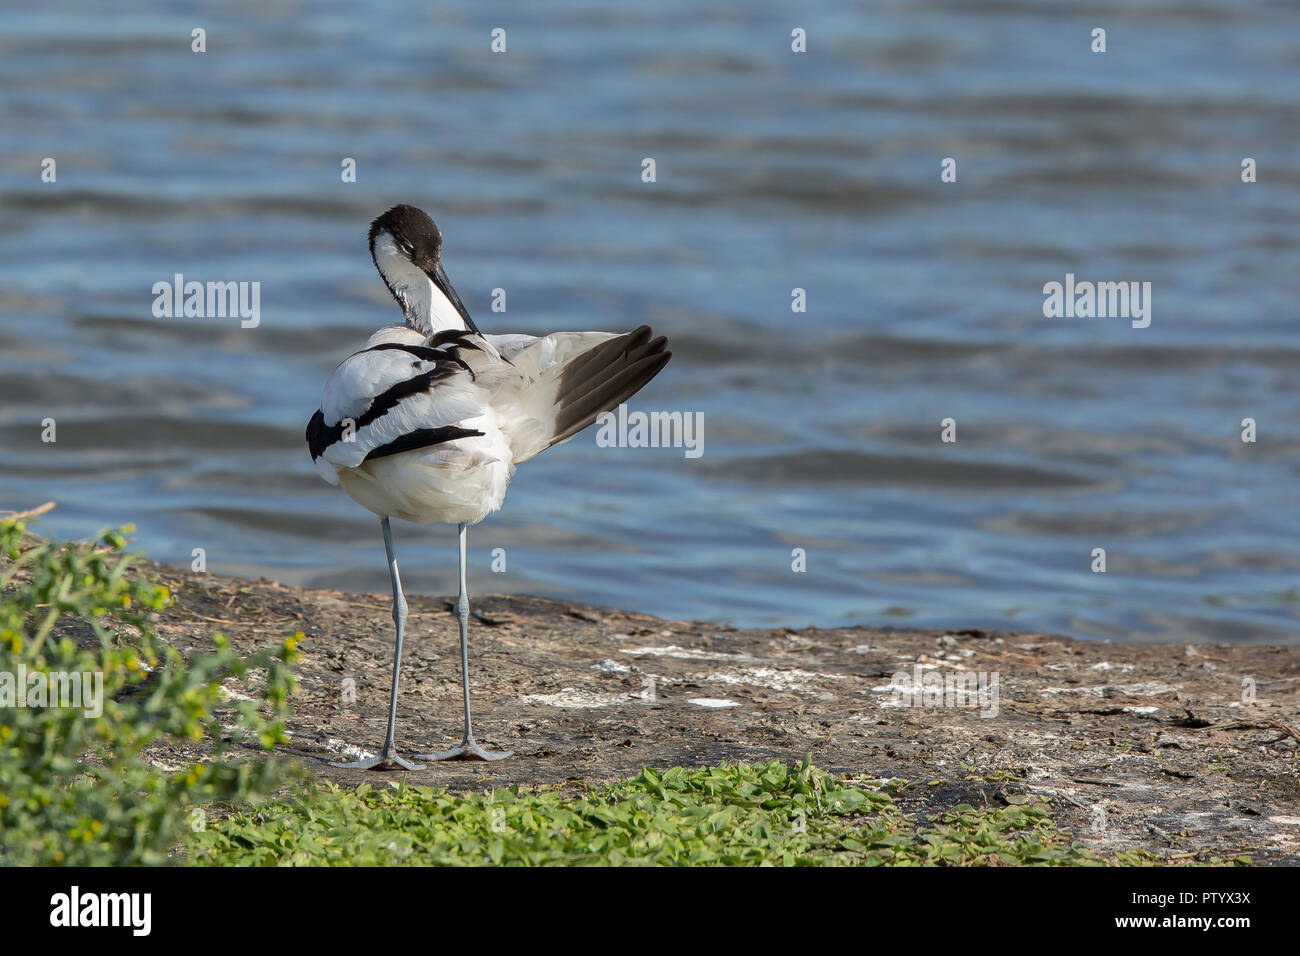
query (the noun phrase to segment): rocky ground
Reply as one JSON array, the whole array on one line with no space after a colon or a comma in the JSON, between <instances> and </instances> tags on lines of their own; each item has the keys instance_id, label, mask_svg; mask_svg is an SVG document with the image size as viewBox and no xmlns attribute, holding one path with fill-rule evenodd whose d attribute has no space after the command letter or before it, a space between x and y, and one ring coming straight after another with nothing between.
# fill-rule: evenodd
<instances>
[{"instance_id":1,"label":"rocky ground","mask_svg":"<svg viewBox=\"0 0 1300 956\"><path fill-rule=\"evenodd\" d=\"M1041 634L863 628L743 630L529 597L475 597L470 646L476 736L484 746L516 752L502 763L438 763L410 775L414 782L462 790L516 784L608 781L636 774L643 766L697 765L726 760L799 760L808 752L828 772L916 781L897 800L907 810L929 816L961 802L979 805L1027 792L1050 796L1052 816L1098 853L1139 847L1180 862L1248 855L1262 863L1300 863L1300 719L1300 647L1102 644ZM162 636L178 648L202 649L218 630L246 651L302 630L301 690L294 702L289 751L322 777L344 784L375 783L394 775L336 769L328 763L377 749L385 730L393 633L388 597L294 588L153 567L178 598L159 623ZM405 754L447 748L461 739L459 652L450 599L411 596L399 711L398 745ZM935 690L936 675L953 678L970 671L975 694L963 700L954 684ZM191 755L159 752L160 762Z\"/></svg>"}]
</instances>

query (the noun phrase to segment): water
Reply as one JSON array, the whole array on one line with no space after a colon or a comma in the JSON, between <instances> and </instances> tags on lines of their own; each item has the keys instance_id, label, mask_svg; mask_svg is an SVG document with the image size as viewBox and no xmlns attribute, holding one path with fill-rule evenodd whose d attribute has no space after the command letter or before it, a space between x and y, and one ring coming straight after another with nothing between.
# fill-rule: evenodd
<instances>
[{"instance_id":1,"label":"water","mask_svg":"<svg viewBox=\"0 0 1300 956\"><path fill-rule=\"evenodd\" d=\"M726 13L674 0L637 12L582 1L534 9L488 3L174 5L165 13L85 2L4 15L0 50L3 144L0 159L0 508L59 502L39 530L69 538L131 520L148 556L184 565L202 547L209 570L359 590L387 589L375 520L315 475L301 437L329 369L396 313L365 252L367 221L397 201L427 208L444 228L447 271L473 314L490 330L625 329L645 321L671 337L675 359L633 407L704 412L704 456L688 461L680 449L597 448L593 430L521 468L503 511L471 531L472 591L530 591L674 616L766 625L872 623L1037 629L1096 639L1297 641L1300 563L1297 227L1300 223L1300 10L1285 2L1122 3L1091 10L1032 0L950 5L909 0L857 9L752 2ZM151 287L173 277L261 282L261 325L244 330L235 319L154 319ZM1151 281L1152 321L1044 318L1042 285L1065 278ZM399 524L395 531L408 587L443 594L454 588L453 529ZM1109 53L1087 49L1095 25L1107 27ZM940 159L957 158L958 182L940 183ZM1258 161L1259 183L1240 182L1242 157ZM790 53L794 26L807 29L809 53ZM190 53L190 30L206 28L208 53ZM39 181L44 156L57 159L57 183ZM507 29L507 53L488 50L495 26ZM342 158L357 159L357 183L341 183ZM507 290L507 313L490 312L491 289ZM957 443L939 442L945 417L957 419ZM1244 417L1257 420L1258 442L1239 440ZM657 160L657 183L640 182L645 156ZM1096 547L1107 549L1107 574L1089 570ZM807 290L807 312L791 312L792 288ZM39 440L45 417L57 421L57 442ZM806 550L807 572L792 572L794 548ZM495 548L504 549L506 573L490 571Z\"/></svg>"}]
</instances>

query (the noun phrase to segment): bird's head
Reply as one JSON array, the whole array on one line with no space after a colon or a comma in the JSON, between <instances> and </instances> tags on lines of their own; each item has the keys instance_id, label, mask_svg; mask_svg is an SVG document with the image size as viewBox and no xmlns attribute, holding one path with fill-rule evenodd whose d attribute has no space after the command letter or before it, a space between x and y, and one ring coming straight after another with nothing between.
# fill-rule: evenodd
<instances>
[{"instance_id":1,"label":"bird's head","mask_svg":"<svg viewBox=\"0 0 1300 956\"><path fill-rule=\"evenodd\" d=\"M408 325L426 335L449 329L461 328L478 333L477 327L446 276L441 263L442 234L431 217L416 207L403 204L391 208L372 222L369 233L369 248L377 269L404 313Z\"/></svg>"}]
</instances>

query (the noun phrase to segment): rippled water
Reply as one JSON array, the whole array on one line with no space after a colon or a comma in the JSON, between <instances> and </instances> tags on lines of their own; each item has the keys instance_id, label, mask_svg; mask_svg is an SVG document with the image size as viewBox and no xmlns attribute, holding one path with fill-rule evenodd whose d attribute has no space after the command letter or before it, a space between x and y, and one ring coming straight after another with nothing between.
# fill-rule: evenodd
<instances>
[{"instance_id":1,"label":"rippled water","mask_svg":"<svg viewBox=\"0 0 1300 956\"><path fill-rule=\"evenodd\" d=\"M472 591L532 591L681 617L793 626L858 622L1035 628L1094 638L1297 640L1300 559L1297 227L1300 223L1300 10L1286 2L1103 4L891 2L856 10L757 2L725 12L671 0L639 13L602 4L263 4L177 5L165 14L87 2L5 13L0 48L4 148L0 156L0 508L60 502L39 528L66 537L131 520L148 555L182 564L203 547L210 570L382 592L382 544L374 518L316 477L301 437L329 369L396 313L365 252L367 221L396 201L427 208L445 231L447 272L481 325L494 331L653 327L671 336L675 359L633 406L705 413L704 456L688 461L679 449L598 448L592 432L521 467L504 510L471 532ZM244 330L235 319L154 319L151 287L173 277L261 282L261 325ZM1151 281L1152 321L1044 318L1042 285L1065 278ZM418 592L454 589L453 529L399 524L396 534L406 582ZM1090 53L1089 32L1106 26L1109 53ZM941 158L958 159L958 182L940 183ZM807 29L808 53L790 52L791 28ZM192 28L206 28L208 53L189 52ZM1258 161L1258 183L1240 182L1242 157ZM507 53L490 53L490 30L506 28ZM357 159L358 182L341 183L342 158ZM1089 571L1095 547L1107 549L1107 574ZM507 313L489 311L495 287L507 289ZM1239 440L1244 417L1258 422L1257 443ZM57 159L57 182L39 180L45 156ZM656 158L657 183L640 181L645 156ZM56 419L57 443L40 441L43 418ZM939 441L945 417L957 420L957 442ZM794 287L806 289L807 312L790 311ZM492 549L505 548L506 573L490 571ZM792 572L792 549L806 549L807 572Z\"/></svg>"}]
</instances>

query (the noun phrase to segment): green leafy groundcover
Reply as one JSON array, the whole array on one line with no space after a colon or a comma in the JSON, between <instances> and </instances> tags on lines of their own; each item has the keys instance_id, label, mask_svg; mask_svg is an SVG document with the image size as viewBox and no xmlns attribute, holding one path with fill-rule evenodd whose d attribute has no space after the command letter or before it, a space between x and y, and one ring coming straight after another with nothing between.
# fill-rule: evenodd
<instances>
[{"instance_id":1,"label":"green leafy groundcover","mask_svg":"<svg viewBox=\"0 0 1300 956\"><path fill-rule=\"evenodd\" d=\"M555 788L501 789L479 794L457 794L398 781L386 788L345 790L325 783L304 797L213 820L187 844L191 862L210 865L620 865L914 865L1101 864L1055 828L1040 804L1030 801L991 809L959 805L925 825L900 811L887 792L839 781L805 761L801 764L730 764L698 769L645 770L633 780L571 794Z\"/></svg>"},{"instance_id":2,"label":"green leafy groundcover","mask_svg":"<svg viewBox=\"0 0 1300 956\"><path fill-rule=\"evenodd\" d=\"M273 793L291 774L275 759L250 759L284 740L283 721L294 682L291 671L298 635L246 658L237 656L223 637L214 634L212 652L185 658L156 637L151 618L171 600L167 590L134 571L132 557L123 552L128 528L107 532L95 543L60 544L27 537L21 517L0 519L0 865L128 865L165 863L187 832L205 821L204 805L214 802L245 804ZM201 743L211 756L162 769L147 756L152 744ZM232 701L224 683L244 688L243 700Z\"/></svg>"}]
</instances>

